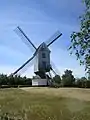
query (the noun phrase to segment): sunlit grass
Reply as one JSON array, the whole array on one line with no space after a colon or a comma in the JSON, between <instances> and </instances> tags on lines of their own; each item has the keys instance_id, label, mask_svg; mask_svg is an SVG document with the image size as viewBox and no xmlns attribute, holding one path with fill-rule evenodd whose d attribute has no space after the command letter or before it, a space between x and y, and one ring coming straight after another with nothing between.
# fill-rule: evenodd
<instances>
[{"instance_id":1,"label":"sunlit grass","mask_svg":"<svg viewBox=\"0 0 90 120\"><path fill-rule=\"evenodd\" d=\"M15 120L19 119L28 120L90 120L90 103L89 101L85 101L74 98L69 98L63 97L59 95L56 96L52 94L50 95L49 95L42 93L37 93L37 91L33 93L34 92L27 92L23 90L17 89L1 89L0 92L0 113L1 117L3 114L5 117L5 113L7 113L6 116L13 118L14 115ZM42 87L41 91L43 89Z\"/></svg>"}]
</instances>

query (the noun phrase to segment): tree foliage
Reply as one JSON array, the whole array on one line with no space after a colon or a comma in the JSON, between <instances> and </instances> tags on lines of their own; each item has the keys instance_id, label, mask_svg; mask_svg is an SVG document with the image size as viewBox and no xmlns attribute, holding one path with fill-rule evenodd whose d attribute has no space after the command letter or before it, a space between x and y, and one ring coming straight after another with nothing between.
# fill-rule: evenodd
<instances>
[{"instance_id":1,"label":"tree foliage","mask_svg":"<svg viewBox=\"0 0 90 120\"><path fill-rule=\"evenodd\" d=\"M57 83L58 84L62 83L61 82L61 79L59 75L55 75L57 76L53 77L53 82Z\"/></svg>"},{"instance_id":2,"label":"tree foliage","mask_svg":"<svg viewBox=\"0 0 90 120\"><path fill-rule=\"evenodd\" d=\"M59 75L57 75L54 77L53 78L51 81L52 84L49 86L54 87L73 87L86 88L90 88L90 77L89 79L85 77L77 78L75 79L73 75L72 76L72 72L71 70L67 70L67 68L64 72L64 73L61 78ZM13 75L9 76L2 74L0 74L0 88L12 87L16 87L20 86L18 87L22 86L20 87L28 86L32 86L32 79L25 77L27 76L23 77L19 76L15 75L17 76L11 76Z\"/></svg>"},{"instance_id":3,"label":"tree foliage","mask_svg":"<svg viewBox=\"0 0 90 120\"><path fill-rule=\"evenodd\" d=\"M74 76L72 75L72 71L71 70L67 70L63 72L65 73L62 75L62 86L68 86L66 87L74 86L75 80Z\"/></svg>"},{"instance_id":4,"label":"tree foliage","mask_svg":"<svg viewBox=\"0 0 90 120\"><path fill-rule=\"evenodd\" d=\"M86 7L86 9L83 15L81 16L80 17L80 31L78 32L73 32L71 35L71 44L69 48L71 51L71 55L73 52L76 56L78 60L79 58L80 62L80 65L85 65L85 70L87 70L87 71L90 75L90 0L83 0L84 3Z\"/></svg>"},{"instance_id":5,"label":"tree foliage","mask_svg":"<svg viewBox=\"0 0 90 120\"><path fill-rule=\"evenodd\" d=\"M84 77L80 77L82 78L78 78L76 81L76 87L83 88L90 88L90 80L89 80Z\"/></svg>"},{"instance_id":6,"label":"tree foliage","mask_svg":"<svg viewBox=\"0 0 90 120\"><path fill-rule=\"evenodd\" d=\"M0 86L4 85L11 86L25 85L32 85L32 82L30 78L22 77L16 75L14 76L10 75L12 76L3 75L5 74L0 74Z\"/></svg>"}]
</instances>

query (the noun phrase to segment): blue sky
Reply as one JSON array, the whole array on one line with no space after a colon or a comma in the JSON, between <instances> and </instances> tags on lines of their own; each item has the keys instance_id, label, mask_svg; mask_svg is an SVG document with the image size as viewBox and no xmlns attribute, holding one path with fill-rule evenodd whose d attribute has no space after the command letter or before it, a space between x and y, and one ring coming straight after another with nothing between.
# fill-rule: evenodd
<instances>
[{"instance_id":1,"label":"blue sky","mask_svg":"<svg viewBox=\"0 0 90 120\"><path fill-rule=\"evenodd\" d=\"M14 31L15 28L19 25L31 40L37 47L41 42L48 40L58 29L63 34L55 43L50 46L51 51L51 58L60 72L62 74L66 68L69 69L73 70L73 74L77 77L83 76L84 74L84 67L80 66L78 61L76 60L75 56L71 56L69 55L69 51L67 51L67 49L70 43L70 34L74 31L78 31L79 29L79 21L78 17L83 13L84 9L84 5L82 4L82 0L0 0L0 73L5 73L9 74L12 72L26 61L32 54L31 50L24 44L20 38ZM23 74L29 76L33 75L33 68L30 68L30 70Z\"/></svg>"}]
</instances>

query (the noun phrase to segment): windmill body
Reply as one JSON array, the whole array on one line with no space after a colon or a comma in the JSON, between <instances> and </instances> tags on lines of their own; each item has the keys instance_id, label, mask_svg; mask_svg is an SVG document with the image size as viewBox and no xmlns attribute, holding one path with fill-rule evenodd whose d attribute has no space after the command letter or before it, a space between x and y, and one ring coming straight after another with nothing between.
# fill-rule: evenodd
<instances>
[{"instance_id":1,"label":"windmill body","mask_svg":"<svg viewBox=\"0 0 90 120\"><path fill-rule=\"evenodd\" d=\"M42 78L45 78L45 73L50 71L50 51L45 43L42 43L38 48L36 52L35 53L35 58L34 69L34 73L38 75Z\"/></svg>"},{"instance_id":2,"label":"windmill body","mask_svg":"<svg viewBox=\"0 0 90 120\"><path fill-rule=\"evenodd\" d=\"M51 69L55 74L55 71L54 71L50 62L50 55L51 51L49 50L49 46L55 41L63 34L58 31L53 35L55 36L53 36L49 39L48 43L44 42L37 48L26 35L19 26L18 28L17 26L16 31L20 36L28 46L30 46L34 49L34 53L32 57L29 58L31 59L29 59L20 67L14 72L13 71L12 75L16 75L17 74L24 69L26 65L27 66L34 58L34 73L40 77L42 79L38 79L34 81L33 80L33 84L38 84L43 85L47 84L47 76L49 79L49 76L45 73L50 72Z\"/></svg>"}]
</instances>

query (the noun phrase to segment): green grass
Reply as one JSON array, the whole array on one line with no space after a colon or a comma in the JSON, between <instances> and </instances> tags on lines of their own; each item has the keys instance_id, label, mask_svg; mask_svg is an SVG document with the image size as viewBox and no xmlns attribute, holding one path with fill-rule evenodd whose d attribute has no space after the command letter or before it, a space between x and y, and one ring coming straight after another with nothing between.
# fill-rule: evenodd
<instances>
[{"instance_id":1,"label":"green grass","mask_svg":"<svg viewBox=\"0 0 90 120\"><path fill-rule=\"evenodd\" d=\"M90 120L90 101L81 100L76 98L64 97L61 95L48 94L44 94L44 92L42 92L40 93L34 90L36 88L31 88L35 91L33 92L29 92L19 89L0 89L0 113L1 117L3 114L5 117L5 113L7 113L6 115L12 118L14 117L15 120L19 119L28 120ZM50 90L47 92L52 91L49 88L46 88ZM41 90L43 89L45 88L41 88ZM57 92L56 90L55 92Z\"/></svg>"}]
</instances>

